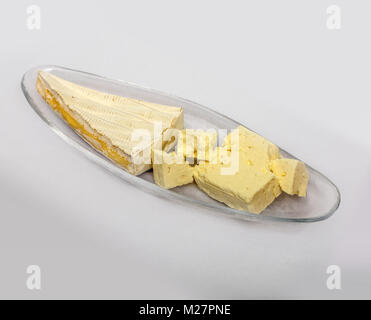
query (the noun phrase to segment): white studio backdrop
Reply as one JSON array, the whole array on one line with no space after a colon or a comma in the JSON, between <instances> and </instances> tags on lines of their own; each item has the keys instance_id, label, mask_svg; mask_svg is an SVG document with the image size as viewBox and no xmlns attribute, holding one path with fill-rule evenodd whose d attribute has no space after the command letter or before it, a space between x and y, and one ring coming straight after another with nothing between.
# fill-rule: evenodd
<instances>
[{"instance_id":1,"label":"white studio backdrop","mask_svg":"<svg viewBox=\"0 0 371 320\"><path fill-rule=\"evenodd\" d=\"M296 1L292 0L238 1L34 1L5 1L0 22L1 47L0 168L0 298L194 298L371 298L371 279L369 190L371 174L370 130L371 100L369 87L371 46L369 42L371 5L369 1ZM245 223L214 214L208 210L185 206L154 197L124 183L84 158L52 132L29 107L20 89L21 77L26 70L39 64L56 64L144 85L198 102L246 124L327 175L341 189L342 201L339 210L327 221L311 224L279 224ZM341 288L329 286L328 277L341 270ZM31 291L27 281L40 271L41 282L31 281Z\"/></svg>"}]
</instances>

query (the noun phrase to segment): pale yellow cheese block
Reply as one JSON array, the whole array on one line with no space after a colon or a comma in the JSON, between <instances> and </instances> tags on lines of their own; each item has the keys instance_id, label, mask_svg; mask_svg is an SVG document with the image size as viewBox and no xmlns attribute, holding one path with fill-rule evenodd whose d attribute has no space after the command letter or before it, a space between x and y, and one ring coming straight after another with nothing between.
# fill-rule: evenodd
<instances>
[{"instance_id":1,"label":"pale yellow cheese block","mask_svg":"<svg viewBox=\"0 0 371 320\"><path fill-rule=\"evenodd\" d=\"M138 175L146 171L152 167L151 156L153 145L161 143L164 150L169 150L172 146L166 142L162 143L162 135L170 128L182 129L184 125L183 109L179 107L167 106L105 93L81 86L58 77L47 72L40 71L37 80L37 88L39 93L53 109L59 113L70 126L92 146L123 168L133 174Z\"/></svg>"},{"instance_id":2,"label":"pale yellow cheese block","mask_svg":"<svg viewBox=\"0 0 371 320\"><path fill-rule=\"evenodd\" d=\"M198 186L210 196L215 199L224 203L233 208L241 210L245 210L256 214L260 213L280 195L281 191L278 180L275 176L269 169L269 164L271 160L280 158L279 150L276 146L267 140L243 127L240 126L227 136L222 147L216 148L218 157L217 161L204 162L195 168L194 178ZM223 173L222 169L233 168L235 169Z\"/></svg>"},{"instance_id":3,"label":"pale yellow cheese block","mask_svg":"<svg viewBox=\"0 0 371 320\"><path fill-rule=\"evenodd\" d=\"M292 159L288 159L284 158L271 161L270 166L271 169L279 181L280 186L283 191L291 195L297 195L302 197L306 196L307 187L309 178L309 174L304 163L298 160Z\"/></svg>"},{"instance_id":4,"label":"pale yellow cheese block","mask_svg":"<svg viewBox=\"0 0 371 320\"><path fill-rule=\"evenodd\" d=\"M180 131L178 139L177 149L177 153L187 159L192 163L196 163L199 161L209 160L210 156L210 153L214 148L217 141L217 135L216 131L209 130L193 129L185 129Z\"/></svg>"},{"instance_id":5,"label":"pale yellow cheese block","mask_svg":"<svg viewBox=\"0 0 371 320\"><path fill-rule=\"evenodd\" d=\"M155 150L154 155L155 159L153 163L153 169L154 179L155 183L164 188L169 189L179 186L191 183L193 182L193 174L194 168L186 161L181 157L178 156L175 152L169 153L164 152Z\"/></svg>"},{"instance_id":6,"label":"pale yellow cheese block","mask_svg":"<svg viewBox=\"0 0 371 320\"><path fill-rule=\"evenodd\" d=\"M239 126L229 134L225 139L222 145L231 151L232 145L238 146L238 150L247 154L250 165L262 166L269 169L269 164L271 160L277 159L281 158L278 147L268 140L261 136L253 132L242 126Z\"/></svg>"}]
</instances>

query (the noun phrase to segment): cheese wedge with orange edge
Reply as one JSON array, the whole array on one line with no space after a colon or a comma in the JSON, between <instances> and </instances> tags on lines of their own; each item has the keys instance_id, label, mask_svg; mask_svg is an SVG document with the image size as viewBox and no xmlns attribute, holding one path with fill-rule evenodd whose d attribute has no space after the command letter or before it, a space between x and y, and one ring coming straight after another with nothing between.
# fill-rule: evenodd
<instances>
[{"instance_id":1,"label":"cheese wedge with orange edge","mask_svg":"<svg viewBox=\"0 0 371 320\"><path fill-rule=\"evenodd\" d=\"M43 98L76 132L92 146L118 165L134 175L138 175L152 168L151 155L154 146L160 144L160 149L168 150L174 145L175 141L168 142L163 136L169 128L183 129L184 125L183 109L178 106L168 106L126 97L105 93L70 82L47 72L39 71L37 81L37 90ZM135 132L147 132L146 138L134 136Z\"/></svg>"}]
</instances>

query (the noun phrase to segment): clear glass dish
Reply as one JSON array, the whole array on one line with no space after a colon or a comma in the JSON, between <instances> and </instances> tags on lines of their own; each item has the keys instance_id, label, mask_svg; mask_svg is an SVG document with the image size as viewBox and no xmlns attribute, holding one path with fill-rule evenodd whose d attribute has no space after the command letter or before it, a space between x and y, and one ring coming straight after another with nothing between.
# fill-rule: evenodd
<instances>
[{"instance_id":1,"label":"clear glass dish","mask_svg":"<svg viewBox=\"0 0 371 320\"><path fill-rule=\"evenodd\" d=\"M306 199L287 195L282 193L274 202L259 215L230 208L223 204L209 197L196 186L192 184L168 190L161 188L154 183L151 170L139 176L134 176L120 168L84 141L67 123L63 121L41 97L38 93L36 87L37 71L43 70L65 79L87 87L117 95L126 96L167 105L177 105L184 108L185 128L226 129L235 129L240 123L199 104L188 100L154 90L118 80L113 80L92 74L57 66L38 66L26 72L22 80L22 89L26 98L36 113L47 123L50 128L68 143L74 147L91 160L128 182L155 195L193 205L205 207L233 217L246 220L263 221L308 222L313 222L326 219L332 215L338 207L340 202L340 194L338 188L324 175L307 165L310 175ZM285 157L296 158L284 150L280 149L281 154Z\"/></svg>"}]
</instances>

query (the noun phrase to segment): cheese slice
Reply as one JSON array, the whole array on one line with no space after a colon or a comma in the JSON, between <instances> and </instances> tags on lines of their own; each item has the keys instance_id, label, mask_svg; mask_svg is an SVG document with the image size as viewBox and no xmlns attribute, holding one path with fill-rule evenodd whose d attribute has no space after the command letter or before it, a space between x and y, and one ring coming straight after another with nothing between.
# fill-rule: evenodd
<instances>
[{"instance_id":1,"label":"cheese slice","mask_svg":"<svg viewBox=\"0 0 371 320\"><path fill-rule=\"evenodd\" d=\"M271 169L279 181L280 186L283 191L291 195L297 195L302 197L306 196L307 187L309 178L309 174L304 163L298 160L294 159L288 159L284 158L271 161L270 166Z\"/></svg>"},{"instance_id":2,"label":"cheese slice","mask_svg":"<svg viewBox=\"0 0 371 320\"><path fill-rule=\"evenodd\" d=\"M216 144L217 140L217 135L216 131L209 130L193 129L185 129L180 132L178 139L177 149L177 153L187 159L192 163L197 163L198 161L202 161L209 160L212 152Z\"/></svg>"},{"instance_id":3,"label":"cheese slice","mask_svg":"<svg viewBox=\"0 0 371 320\"><path fill-rule=\"evenodd\" d=\"M50 73L39 71L37 82L37 88L39 93L54 110L59 113L68 124L83 138L91 145L121 167L135 175L139 175L152 167L151 154L154 144L161 144L161 148L169 150L176 141L163 142L162 135L170 128L182 129L184 125L184 119L182 107L168 106L110 94L98 91L69 82Z\"/></svg>"},{"instance_id":4,"label":"cheese slice","mask_svg":"<svg viewBox=\"0 0 371 320\"><path fill-rule=\"evenodd\" d=\"M182 158L178 156L175 152L167 153L162 151L154 150L155 161L153 163L153 171L155 183L164 188L169 189L179 186L191 183L193 182L193 167L189 165L189 163Z\"/></svg>"},{"instance_id":5,"label":"cheese slice","mask_svg":"<svg viewBox=\"0 0 371 320\"><path fill-rule=\"evenodd\" d=\"M213 159L209 162L204 162L195 168L194 178L198 186L211 197L226 204L231 207L240 210L245 210L256 214L260 213L280 195L281 191L278 180L275 176L269 169L269 162L280 157L279 151L277 147L269 141L245 128L240 126L227 136L222 147L218 147L216 150L217 159Z\"/></svg>"}]
</instances>

